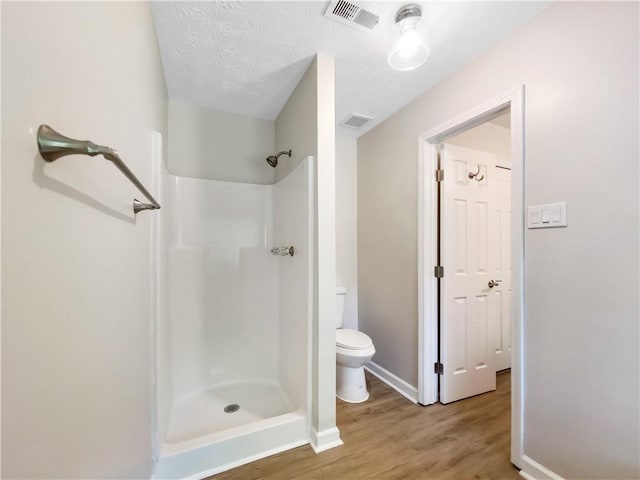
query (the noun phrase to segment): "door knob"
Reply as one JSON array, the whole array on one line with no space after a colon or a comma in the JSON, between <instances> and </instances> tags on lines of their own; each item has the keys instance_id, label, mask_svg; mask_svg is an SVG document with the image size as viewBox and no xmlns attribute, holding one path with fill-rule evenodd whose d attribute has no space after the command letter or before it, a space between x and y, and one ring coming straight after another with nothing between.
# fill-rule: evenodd
<instances>
[{"instance_id":1,"label":"door knob","mask_svg":"<svg viewBox=\"0 0 640 480\"><path fill-rule=\"evenodd\" d=\"M502 280L490 280L488 283L488 287L491 288L492 288L499 285L500 282L502 282Z\"/></svg>"}]
</instances>

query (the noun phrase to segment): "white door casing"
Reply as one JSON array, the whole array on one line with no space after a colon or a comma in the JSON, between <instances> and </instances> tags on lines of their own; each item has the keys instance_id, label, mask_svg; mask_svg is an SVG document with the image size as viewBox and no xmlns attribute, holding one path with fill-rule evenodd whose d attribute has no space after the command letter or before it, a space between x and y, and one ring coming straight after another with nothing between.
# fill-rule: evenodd
<instances>
[{"instance_id":1,"label":"white door casing","mask_svg":"<svg viewBox=\"0 0 640 480\"><path fill-rule=\"evenodd\" d=\"M434 365L438 360L438 329L437 286L439 281L434 275L433 269L437 262L435 245L437 237L437 199L434 173L437 168L437 145L449 138L492 118L510 108L510 161L512 181L511 200L511 269L512 294L511 313L512 364L511 375L511 446L510 459L513 464L527 472L537 472L536 468L524 453L523 435L523 344L525 318L524 305L524 253L526 249L524 239L524 182L525 150L524 127L525 85L517 85L498 94L431 128L418 136L418 320L419 351L418 402L425 406L438 402L438 386L441 376L434 371Z\"/></svg>"},{"instance_id":2,"label":"white door casing","mask_svg":"<svg viewBox=\"0 0 640 480\"><path fill-rule=\"evenodd\" d=\"M495 357L494 363L497 371L505 370L511 367L511 260L511 173L510 169L496 167L494 172L495 182L495 200L492 215L491 227L493 234L490 249L492 272L492 279L501 280L499 284L491 289L489 300L491 312L490 333L490 342L492 351Z\"/></svg>"},{"instance_id":3,"label":"white door casing","mask_svg":"<svg viewBox=\"0 0 640 480\"><path fill-rule=\"evenodd\" d=\"M496 197L495 155L462 147L445 144L442 155L442 165L444 169L441 198L441 264L444 268L444 277L441 281L440 294L440 336L441 362L444 367L441 379L440 402L446 403L493 390L496 386L495 348L491 341L492 324L496 319L497 310L490 300L497 298L489 284L496 270L494 263L497 257L491 254L491 243L496 240L494 221ZM468 174L479 171L476 177L470 178Z\"/></svg>"}]
</instances>

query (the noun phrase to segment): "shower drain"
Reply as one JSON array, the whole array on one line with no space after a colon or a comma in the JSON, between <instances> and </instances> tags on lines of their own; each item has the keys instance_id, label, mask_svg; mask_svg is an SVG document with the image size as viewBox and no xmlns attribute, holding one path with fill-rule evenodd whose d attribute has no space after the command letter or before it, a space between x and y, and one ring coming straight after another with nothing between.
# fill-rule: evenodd
<instances>
[{"instance_id":1,"label":"shower drain","mask_svg":"<svg viewBox=\"0 0 640 480\"><path fill-rule=\"evenodd\" d=\"M240 408L239 404L230 404L224 407L224 412L227 413L232 413L237 412Z\"/></svg>"}]
</instances>

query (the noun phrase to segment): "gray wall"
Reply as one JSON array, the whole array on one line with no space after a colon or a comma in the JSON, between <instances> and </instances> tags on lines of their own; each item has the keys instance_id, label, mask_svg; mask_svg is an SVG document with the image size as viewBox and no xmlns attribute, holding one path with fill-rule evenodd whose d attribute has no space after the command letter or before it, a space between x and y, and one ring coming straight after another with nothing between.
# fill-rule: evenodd
<instances>
[{"instance_id":1,"label":"gray wall","mask_svg":"<svg viewBox=\"0 0 640 480\"><path fill-rule=\"evenodd\" d=\"M525 231L524 454L565 478L636 478L640 475L639 450L638 259L638 101L638 4L634 2L553 3L536 17L450 77L358 140L358 268L360 327L376 342L376 363L417 386L418 351L417 332L417 138L421 134L519 84L525 84L525 205L568 201L568 229Z\"/></svg>"},{"instance_id":2,"label":"gray wall","mask_svg":"<svg viewBox=\"0 0 640 480\"><path fill-rule=\"evenodd\" d=\"M275 170L266 163L265 158L275 152L275 130L274 121L261 119L219 111L179 102L171 101L169 105L168 136L168 166L171 172L177 175L227 181L260 184L273 184L275 180Z\"/></svg>"},{"instance_id":3,"label":"gray wall","mask_svg":"<svg viewBox=\"0 0 640 480\"><path fill-rule=\"evenodd\" d=\"M166 94L149 4L138 2L113 3L109 2L2 2L2 457L2 478L149 478L151 474L152 375L150 237L153 211L133 217L131 201L140 194L116 168L101 157L66 157L47 165L38 154L34 133L40 123L47 123L67 135L113 146L145 185L151 189L151 131L166 133Z\"/></svg>"},{"instance_id":4,"label":"gray wall","mask_svg":"<svg viewBox=\"0 0 640 480\"><path fill-rule=\"evenodd\" d=\"M336 172L335 176L336 204L336 285L347 287L344 315L344 328L358 329L357 278L357 139L340 132L336 137Z\"/></svg>"}]
</instances>

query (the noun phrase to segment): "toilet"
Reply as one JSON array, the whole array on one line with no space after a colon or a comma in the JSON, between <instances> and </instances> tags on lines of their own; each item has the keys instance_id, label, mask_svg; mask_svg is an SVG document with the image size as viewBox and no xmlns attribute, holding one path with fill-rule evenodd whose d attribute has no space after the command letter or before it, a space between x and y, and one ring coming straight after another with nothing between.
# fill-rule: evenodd
<instances>
[{"instance_id":1,"label":"toilet","mask_svg":"<svg viewBox=\"0 0 640 480\"><path fill-rule=\"evenodd\" d=\"M375 349L372 340L368 335L353 329L343 329L343 316L347 289L343 287L337 287L336 292L337 301L336 316L336 393L338 398L349 403L358 403L366 401L369 397L364 374L364 365L375 355Z\"/></svg>"}]
</instances>

